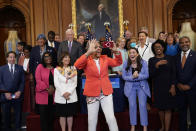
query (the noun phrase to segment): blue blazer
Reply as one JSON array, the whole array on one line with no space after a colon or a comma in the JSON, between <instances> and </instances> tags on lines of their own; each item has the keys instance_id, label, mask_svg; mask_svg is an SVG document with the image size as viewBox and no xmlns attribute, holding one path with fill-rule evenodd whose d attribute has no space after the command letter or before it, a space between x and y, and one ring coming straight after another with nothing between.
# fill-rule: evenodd
<instances>
[{"instance_id":1,"label":"blue blazer","mask_svg":"<svg viewBox=\"0 0 196 131\"><path fill-rule=\"evenodd\" d=\"M127 61L123 63L122 77L125 81L124 92L127 97L129 96L133 86L134 81L135 82L140 82L140 85L143 90L147 96L151 97L150 90L147 79L149 78L148 66L146 61L144 60L142 60L142 68L137 79L136 77L135 80L132 76L132 68L129 69L128 72L125 70L127 66Z\"/></svg>"},{"instance_id":2,"label":"blue blazer","mask_svg":"<svg viewBox=\"0 0 196 131\"><path fill-rule=\"evenodd\" d=\"M185 92L190 93L194 93L195 95L196 91L196 52L191 50L187 58L183 69L182 70L181 63L181 51L176 57L176 73L177 73L176 75L177 79L176 83L180 83L189 85L192 88L189 90Z\"/></svg>"},{"instance_id":3,"label":"blue blazer","mask_svg":"<svg viewBox=\"0 0 196 131\"><path fill-rule=\"evenodd\" d=\"M10 72L8 64L5 65L0 67L0 89L5 90L11 93L16 93L14 92L19 91L23 92L25 84L25 74L22 66L20 66L16 64L15 65L14 76L12 76L11 72ZM4 94L2 94L1 98L1 102L2 101L6 100Z\"/></svg>"},{"instance_id":4,"label":"blue blazer","mask_svg":"<svg viewBox=\"0 0 196 131\"><path fill-rule=\"evenodd\" d=\"M42 59L40 55L40 47L39 45L34 47L33 47L30 54L29 67L29 72L33 74L34 76L35 72L35 71L37 67L41 62L41 58ZM57 64L57 55L55 49L46 45L46 51L50 52L52 56L53 66L55 67Z\"/></svg>"}]
</instances>

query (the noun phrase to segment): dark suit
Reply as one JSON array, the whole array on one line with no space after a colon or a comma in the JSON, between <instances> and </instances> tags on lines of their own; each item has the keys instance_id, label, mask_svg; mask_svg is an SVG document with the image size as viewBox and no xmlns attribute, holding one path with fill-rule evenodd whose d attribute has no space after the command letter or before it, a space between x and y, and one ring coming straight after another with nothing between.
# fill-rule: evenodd
<instances>
[{"instance_id":1,"label":"dark suit","mask_svg":"<svg viewBox=\"0 0 196 131\"><path fill-rule=\"evenodd\" d=\"M5 66L0 67L0 89L9 91L12 95L13 94L18 91L20 91L22 95L24 88L25 82L25 78L24 80L25 75L23 69L23 67L16 64L15 63L14 75L12 75L9 69L9 66L7 65L3 65ZM5 130L8 131L9 131L10 122L11 112L11 107L15 108L14 109L15 117L15 127L17 130L20 129L21 109L21 105L22 97L21 95L20 98L16 99L8 100L6 99L4 94L2 94L1 97L1 101L3 102L2 106L2 110L4 118L5 124Z\"/></svg>"},{"instance_id":2,"label":"dark suit","mask_svg":"<svg viewBox=\"0 0 196 131\"><path fill-rule=\"evenodd\" d=\"M180 119L179 127L180 131L187 131L187 108L189 104L190 110L191 123L190 130L188 131L196 131L196 52L191 50L188 55L186 62L183 69L182 70L181 63L181 53L176 56L176 59L177 83L188 85L192 88L191 89L187 91L178 91L179 99L179 115L180 113L179 121Z\"/></svg>"},{"instance_id":3,"label":"dark suit","mask_svg":"<svg viewBox=\"0 0 196 131\"><path fill-rule=\"evenodd\" d=\"M33 47L30 54L29 67L29 72L33 74L34 77L35 75L35 71L38 65L39 64L40 64L42 59L40 53L40 46L36 46L34 47ZM46 45L46 51L50 52L52 56L53 62L53 63L54 68L57 64L57 55L55 49Z\"/></svg>"},{"instance_id":4,"label":"dark suit","mask_svg":"<svg viewBox=\"0 0 196 131\"><path fill-rule=\"evenodd\" d=\"M57 53L60 43L56 41L54 41L54 45L55 47L54 48ZM46 45L48 46L48 41L46 41Z\"/></svg>"},{"instance_id":5,"label":"dark suit","mask_svg":"<svg viewBox=\"0 0 196 131\"><path fill-rule=\"evenodd\" d=\"M98 40L101 38L99 37L104 37L105 32L105 28L104 23L106 22L110 22L111 25L111 22L110 17L104 12L106 11L102 11L101 16L101 20L100 17L100 12L99 12L95 15L89 20L87 21L90 22L94 22L95 28L96 39Z\"/></svg>"},{"instance_id":6,"label":"dark suit","mask_svg":"<svg viewBox=\"0 0 196 131\"><path fill-rule=\"evenodd\" d=\"M73 41L72 44L70 56L71 58L71 63L70 61L71 65L74 65L75 61L83 54L81 44L76 41ZM68 41L64 41L59 45L58 54L58 60L59 60L62 53L65 52L69 52L68 43Z\"/></svg>"}]
</instances>

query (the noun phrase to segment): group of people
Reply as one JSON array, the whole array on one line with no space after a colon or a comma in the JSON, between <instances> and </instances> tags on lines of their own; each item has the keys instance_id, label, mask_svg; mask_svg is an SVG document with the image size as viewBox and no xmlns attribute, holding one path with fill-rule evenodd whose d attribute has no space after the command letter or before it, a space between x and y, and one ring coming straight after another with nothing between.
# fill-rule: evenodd
<instances>
[{"instance_id":1,"label":"group of people","mask_svg":"<svg viewBox=\"0 0 196 131\"><path fill-rule=\"evenodd\" d=\"M13 106L16 116L16 123L15 127L18 131L20 127L21 104L24 103L25 99L31 95L23 92L32 92L28 87L27 81L31 81L35 86L35 94L36 110L40 115L41 127L42 131L52 131L55 117L58 116L62 131L65 131L67 126L68 131L72 131L73 121L73 116L77 115L78 109L78 104L79 80L82 74L86 75L86 80L83 93L86 97L88 112L88 131L96 131L96 127L98 118L98 114L100 105L106 118L110 131L118 131L118 127L116 119L114 115L113 102L113 90L112 85L109 79L108 72L118 74L124 81L124 95L128 98L130 119L131 131L135 131L135 127L137 124L137 98L138 96L140 118L140 122L143 127L143 131L147 131L148 121L147 101L152 96L152 106L158 108L162 127L159 131L169 131L172 115L172 110L179 107L179 131L187 131L187 109L190 109L191 122L190 131L196 130L196 63L196 52L190 49L191 43L189 37L184 36L180 38L175 34L170 33L160 32L157 40L148 37L148 33L145 28L138 33L138 40L132 36L130 31L125 31L125 37L119 37L112 48L103 48L104 37L98 41L94 39L88 41L85 45L85 35L79 34L76 41L74 38L74 33L72 29L65 30L66 40L60 43L55 41L55 33L52 31L48 32L48 41L43 33L37 36L37 45L31 49L31 46L23 44L18 44L18 54L12 51L7 53L7 65L0 67L0 89L8 92L1 95L5 126L6 131L9 131L10 117L10 108Z\"/></svg>"}]
</instances>

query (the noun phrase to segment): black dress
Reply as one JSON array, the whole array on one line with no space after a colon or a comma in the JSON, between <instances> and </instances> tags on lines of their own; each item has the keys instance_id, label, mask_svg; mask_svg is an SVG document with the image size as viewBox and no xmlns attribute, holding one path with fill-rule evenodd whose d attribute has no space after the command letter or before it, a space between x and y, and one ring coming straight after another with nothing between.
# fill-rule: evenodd
<instances>
[{"instance_id":1,"label":"black dress","mask_svg":"<svg viewBox=\"0 0 196 131\"><path fill-rule=\"evenodd\" d=\"M154 57L150 58L149 63L149 74L152 79L153 85L153 86L154 106L159 109L164 110L171 109L176 107L176 96L172 96L169 92L170 89L172 84L175 84L175 75L176 73L175 68L175 64L173 58L174 57L169 56L165 56L162 58L158 58ZM155 66L158 61L160 61L161 60L167 60L168 62L168 63L164 65L160 65L159 68L156 68Z\"/></svg>"}]
</instances>

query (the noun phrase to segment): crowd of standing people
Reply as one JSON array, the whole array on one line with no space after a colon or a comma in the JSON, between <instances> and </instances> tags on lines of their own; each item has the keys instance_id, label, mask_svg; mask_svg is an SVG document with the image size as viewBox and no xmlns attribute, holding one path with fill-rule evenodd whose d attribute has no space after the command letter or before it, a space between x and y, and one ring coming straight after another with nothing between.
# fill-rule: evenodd
<instances>
[{"instance_id":1,"label":"crowd of standing people","mask_svg":"<svg viewBox=\"0 0 196 131\"><path fill-rule=\"evenodd\" d=\"M119 37L116 42L112 41L114 46L110 48L103 48L102 44L105 40L102 37L99 42L95 39L86 41L85 34L79 34L75 40L73 30L69 29L65 31L66 41L61 41L59 35L52 31L48 31L48 40L43 33L37 36L37 42L36 46L32 47L24 42L18 43L17 50L17 54L12 51L8 52L6 57L7 61L6 65L0 67L0 89L6 92L1 95L1 102L5 131L11 131L10 124L11 108L13 107L15 114L15 130L19 131L21 126L21 112L33 112L40 113L41 131L53 131L53 124L56 117L59 117L59 121L62 131L72 131L74 117L78 112L78 96L81 90L80 76L85 75L86 79L83 94L86 98L88 113L88 131L96 131L99 108L101 106L107 122L110 131L118 131L118 125L114 114L113 91L112 85L109 79L109 73L115 73L124 80L124 95L128 98L130 121L131 126L130 131L135 131L137 123L137 110L140 115L140 122L143 127L143 131L148 131L148 106L150 105L158 109L161 125L160 131L170 131L172 115L173 109L178 109L179 113L179 131L187 131L187 110L190 109L190 116L191 124L188 131L196 131L196 52L190 49L191 42L189 37L185 36L179 38L177 34L160 32L157 40L149 37L147 28L142 28L138 34L138 40L132 36L131 32L127 30L124 37ZM139 105L139 110L137 108L137 102ZM34 89L29 85L33 85Z\"/></svg>"}]
</instances>

